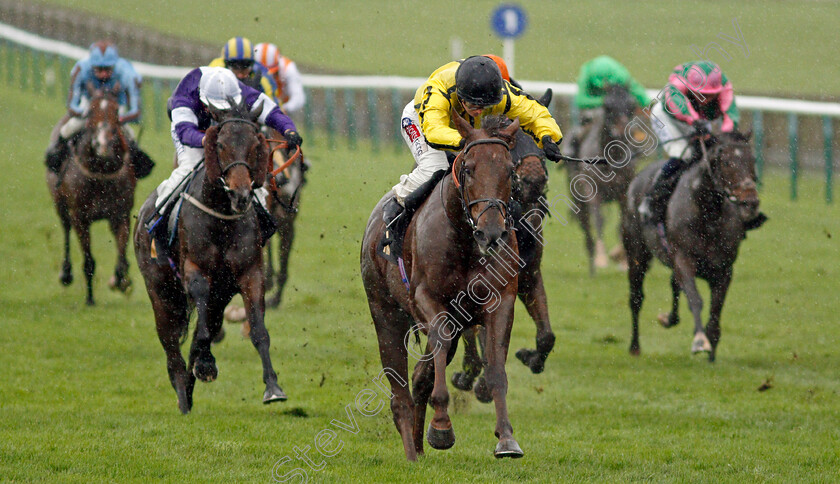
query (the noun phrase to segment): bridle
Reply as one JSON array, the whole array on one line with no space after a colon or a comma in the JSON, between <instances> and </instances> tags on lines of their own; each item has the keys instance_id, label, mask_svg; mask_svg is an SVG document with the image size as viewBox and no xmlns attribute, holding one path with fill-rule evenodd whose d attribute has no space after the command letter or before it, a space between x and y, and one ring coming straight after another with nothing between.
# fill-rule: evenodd
<instances>
[{"instance_id":1,"label":"bridle","mask_svg":"<svg viewBox=\"0 0 840 484\"><path fill-rule=\"evenodd\" d=\"M475 146L483 144L499 144L510 150L509 144L504 140L497 138L488 138L476 140L466 145L462 152L458 155L452 165L452 173L454 185L458 191L460 200L468 223L473 232L477 232L477 224L479 219L488 211L495 208L501 213L505 220L506 229L510 229L512 225L512 220L508 205L510 201L506 202L500 199L494 198L484 198L473 200L469 200L465 185L466 181L466 177L463 168L463 162L462 158ZM485 203L487 204L479 214L473 219L470 211L471 207L479 203Z\"/></svg>"},{"instance_id":2,"label":"bridle","mask_svg":"<svg viewBox=\"0 0 840 484\"><path fill-rule=\"evenodd\" d=\"M294 154L279 167L269 172L269 190L272 194L276 202L288 213L297 213L298 207L294 204L298 194L304 183L299 184L292 195L288 207L280 198L278 194L280 188L276 181L276 176L284 171L296 161L301 158L301 150L299 145ZM273 160L274 153L279 150L288 148L288 141L279 139L268 139L267 142L274 142L279 143L269 152L269 160Z\"/></svg>"},{"instance_id":3,"label":"bridle","mask_svg":"<svg viewBox=\"0 0 840 484\"><path fill-rule=\"evenodd\" d=\"M710 157L719 156L720 152L726 145L715 143L710 152L706 148L705 143L702 139L698 139L702 155L701 159L701 163L708 172L712 181L713 191L721 195L732 204L739 205L747 205L752 202L748 200L741 200L733 193L731 189L723 185L716 175L711 166ZM755 182L750 176L741 181L734 187L736 190L742 188L750 184L755 184Z\"/></svg>"},{"instance_id":4,"label":"bridle","mask_svg":"<svg viewBox=\"0 0 840 484\"><path fill-rule=\"evenodd\" d=\"M253 168L245 161L241 160L237 160L227 166L221 170L221 175L218 180L225 192L229 192L232 190L226 183L225 176L230 170L236 166L242 165L246 167L252 179L252 190L255 182L253 174ZM222 128L225 124L232 123L241 123L249 125L254 129L256 133L259 133L259 126L252 121L241 118L231 118L221 121L218 125L220 133Z\"/></svg>"}]
</instances>

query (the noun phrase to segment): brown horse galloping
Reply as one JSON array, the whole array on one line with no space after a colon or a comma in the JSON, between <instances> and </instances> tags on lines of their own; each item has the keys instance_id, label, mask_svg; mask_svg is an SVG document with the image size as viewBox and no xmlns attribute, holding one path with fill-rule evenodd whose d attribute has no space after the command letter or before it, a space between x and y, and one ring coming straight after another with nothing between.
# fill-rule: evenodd
<instances>
[{"instance_id":1,"label":"brown horse galloping","mask_svg":"<svg viewBox=\"0 0 840 484\"><path fill-rule=\"evenodd\" d=\"M153 213L156 193L152 193L141 209L135 234L135 252L154 310L158 335L167 357L167 367L171 383L176 392L180 411L187 414L191 409L195 378L207 382L214 381L218 374L210 344L222 326L224 308L235 294L240 293L244 301L251 329L250 337L261 358L265 385L263 403L286 400L286 396L278 385L269 354L270 339L263 320L265 311L263 261L259 226L253 205L254 189L265 181L268 168L268 145L255 123L260 111L258 107L251 114L243 103L237 106L231 99L233 108L226 112L211 111L221 124L208 129L205 135L205 173L199 172L185 192L177 225L178 242L171 249L171 263L162 265L152 259L151 237L142 224ZM198 316L187 367L180 351L180 338L187 330L192 306L197 310Z\"/></svg>"},{"instance_id":2,"label":"brown horse galloping","mask_svg":"<svg viewBox=\"0 0 840 484\"><path fill-rule=\"evenodd\" d=\"M455 352L460 334L465 326L480 324L486 327L487 384L495 402L497 420L495 434L499 439L495 452L496 457L521 457L522 451L514 438L506 407L507 378L504 366L508 350L518 278L515 269L520 261L508 211L514 166L508 149L519 126L518 121L501 129L501 117L487 117L482 120L483 129L474 129L454 111L452 120L466 143L465 148L453 164L451 176L447 175L417 211L406 231L403 255L407 281L403 282L399 268L376 255L377 243L383 233L382 208L390 193L380 200L368 221L361 252L361 272L378 337L381 360L394 394L391 404L394 422L401 436L407 460L415 460L423 451L423 437L427 403L435 409L427 437L432 448L447 449L454 445L455 437L447 409L449 399L445 371ZM407 389L410 336L421 331L429 335L426 349L414 371L412 392Z\"/></svg>"},{"instance_id":3,"label":"brown horse galloping","mask_svg":"<svg viewBox=\"0 0 840 484\"><path fill-rule=\"evenodd\" d=\"M64 259L60 276L61 284L68 285L72 283L73 277L69 251L69 235L71 227L75 230L84 254L84 269L87 285L87 305L94 305L92 284L96 264L91 253L90 226L96 220L107 219L117 243L117 262L114 274L108 283L110 288L126 292L132 284L128 276L128 263L126 257L126 249L130 231L130 213L133 206L136 180L130 157L129 144L119 122L119 102L114 92L96 92L92 97L85 127L69 158L58 174L48 169L46 175L46 180L64 231Z\"/></svg>"},{"instance_id":4,"label":"brown horse galloping","mask_svg":"<svg viewBox=\"0 0 840 484\"><path fill-rule=\"evenodd\" d=\"M711 150L706 154L704 145L697 146L705 154L700 162L683 174L668 204L666 215L667 236L663 239L656 227L641 222L637 209L663 162L650 165L633 180L628 192L628 204L623 219L623 238L628 256L632 327L631 354L640 355L638 317L644 297L643 281L653 255L673 270L671 281L673 305L668 317L660 316L660 321L666 329L679 324L678 305L680 290L685 291L694 320L693 353L708 351L710 363L715 360L717 345L721 337L720 316L725 297L731 280L739 246L745 235L745 224L764 217L758 213L759 201L756 185L755 163L748 137L739 133L724 133L708 142ZM696 276L705 279L711 287L711 304L708 324L704 329L701 318L702 302L695 283Z\"/></svg>"}]
</instances>

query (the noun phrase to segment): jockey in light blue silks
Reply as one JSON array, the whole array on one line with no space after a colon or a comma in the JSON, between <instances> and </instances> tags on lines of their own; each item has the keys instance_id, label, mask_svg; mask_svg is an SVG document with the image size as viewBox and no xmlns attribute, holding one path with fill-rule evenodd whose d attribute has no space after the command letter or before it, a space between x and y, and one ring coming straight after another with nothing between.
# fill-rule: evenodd
<instances>
[{"instance_id":1,"label":"jockey in light blue silks","mask_svg":"<svg viewBox=\"0 0 840 484\"><path fill-rule=\"evenodd\" d=\"M46 165L57 173L69 153L69 141L84 128L86 115L90 100L96 90L111 91L116 89L116 93L120 107L119 112L119 119L129 140L132 157L136 169L138 158L143 158L143 163L149 163L144 172L144 177L154 164L136 145L134 133L125 123L138 123L141 114L140 105L140 88L142 80L129 61L119 57L116 46L103 41L91 44L89 57L78 61L71 71L71 90L68 101L68 113L59 130L58 137L49 147L46 154Z\"/></svg>"}]
</instances>

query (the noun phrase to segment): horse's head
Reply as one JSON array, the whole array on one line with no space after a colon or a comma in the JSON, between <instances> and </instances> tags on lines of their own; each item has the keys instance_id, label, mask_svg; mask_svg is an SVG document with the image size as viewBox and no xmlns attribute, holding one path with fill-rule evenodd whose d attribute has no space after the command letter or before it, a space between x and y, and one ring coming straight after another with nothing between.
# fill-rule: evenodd
<instances>
[{"instance_id":1,"label":"horse's head","mask_svg":"<svg viewBox=\"0 0 840 484\"><path fill-rule=\"evenodd\" d=\"M122 157L128 150L128 144L119 122L119 105L117 94L120 89L118 85L111 90L104 91L100 90L94 91L91 97L86 122L86 137L82 144L82 149L89 150L89 156L108 161L116 160L119 164L111 168L103 167L107 171L117 170L122 163Z\"/></svg>"},{"instance_id":2,"label":"horse's head","mask_svg":"<svg viewBox=\"0 0 840 484\"><path fill-rule=\"evenodd\" d=\"M222 111L209 106L211 113L219 124L208 129L205 135L205 162L207 179L211 182L220 184L230 197L231 209L234 213L240 213L249 208L254 189L260 187L266 179L269 165L269 154L268 145L265 138L260 132L256 121L261 111L260 107L249 113L244 98L239 105L229 98L231 109Z\"/></svg>"},{"instance_id":3,"label":"horse's head","mask_svg":"<svg viewBox=\"0 0 840 484\"><path fill-rule=\"evenodd\" d=\"M540 150L531 136L521 130L516 133L516 144L511 149L511 154L515 167L515 175L513 185L513 196L516 201L526 205L537 203L540 197L544 195L547 189L548 175L544 163L544 153Z\"/></svg>"},{"instance_id":4,"label":"horse's head","mask_svg":"<svg viewBox=\"0 0 840 484\"><path fill-rule=\"evenodd\" d=\"M620 139L624 134L625 129L632 119L638 106L637 102L634 97L630 94L626 86L615 84L610 84L605 88L604 105L604 126L606 135L612 140Z\"/></svg>"},{"instance_id":5,"label":"horse's head","mask_svg":"<svg viewBox=\"0 0 840 484\"><path fill-rule=\"evenodd\" d=\"M508 236L511 221L508 210L508 203L511 198L511 184L515 168L509 150L515 142L515 135L519 127L518 119L505 128L506 117L500 116L489 116L482 119L482 129L475 129L465 120L453 111L453 118L455 126L465 141L465 148L453 164L454 181L459 190L469 224L473 230L473 235L482 253L485 253L499 241Z\"/></svg>"},{"instance_id":6,"label":"horse's head","mask_svg":"<svg viewBox=\"0 0 840 484\"><path fill-rule=\"evenodd\" d=\"M716 189L730 202L736 205L739 217L745 222L754 219L758 214L759 202L756 179L755 161L749 141L751 133L743 134L736 132L719 134L715 137L714 145L708 155L710 172Z\"/></svg>"}]
</instances>

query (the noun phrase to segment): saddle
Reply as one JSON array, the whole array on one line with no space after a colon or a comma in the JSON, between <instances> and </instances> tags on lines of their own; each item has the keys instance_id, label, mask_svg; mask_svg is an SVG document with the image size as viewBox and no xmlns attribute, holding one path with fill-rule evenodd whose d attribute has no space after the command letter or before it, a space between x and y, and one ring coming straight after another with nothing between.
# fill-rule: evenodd
<instances>
[{"instance_id":1,"label":"saddle","mask_svg":"<svg viewBox=\"0 0 840 484\"><path fill-rule=\"evenodd\" d=\"M386 226L381 238L377 246L377 254L388 262L398 265L402 255L403 246L405 233L414 213L422 204L444 176L448 170L439 170L432 175L431 179L420 186L409 195L405 200L405 210L392 222L390 226Z\"/></svg>"}]
</instances>

